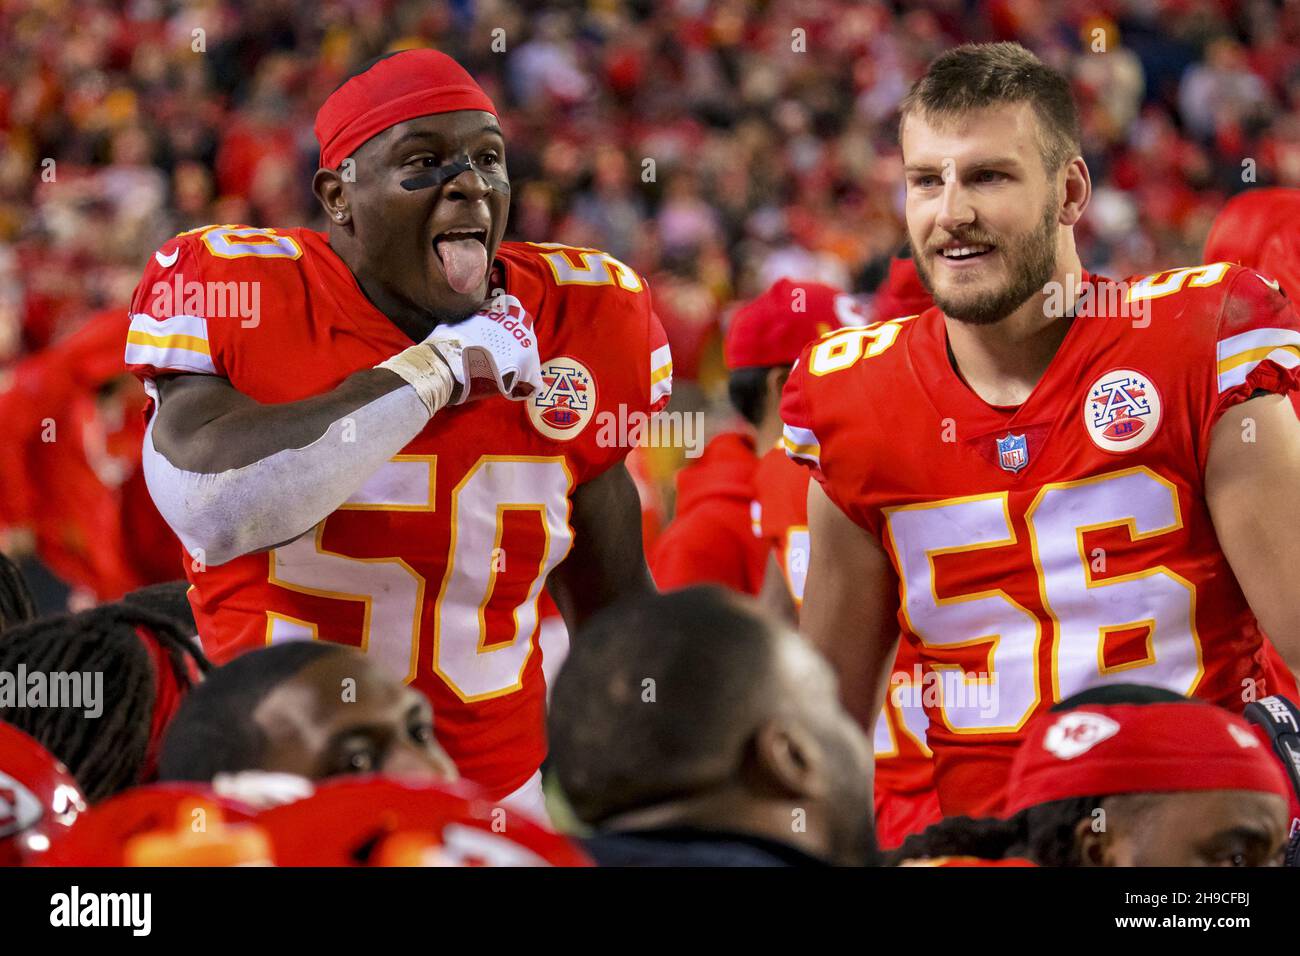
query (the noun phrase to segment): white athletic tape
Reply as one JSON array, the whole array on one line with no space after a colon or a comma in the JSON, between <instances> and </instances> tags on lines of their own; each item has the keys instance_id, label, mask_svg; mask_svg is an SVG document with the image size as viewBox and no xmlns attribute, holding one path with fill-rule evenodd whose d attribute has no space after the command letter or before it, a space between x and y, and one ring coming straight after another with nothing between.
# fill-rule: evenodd
<instances>
[{"instance_id":1,"label":"white athletic tape","mask_svg":"<svg viewBox=\"0 0 1300 956\"><path fill-rule=\"evenodd\" d=\"M152 433L159 412L154 414L144 437L143 464L146 483L159 511L191 555L200 555L206 565L220 565L238 557L297 539L338 508L372 474L413 439L430 420L428 406L414 387L393 390L334 422L319 439L302 448L284 450L245 466L210 475L178 469L155 448Z\"/></svg>"},{"instance_id":2,"label":"white athletic tape","mask_svg":"<svg viewBox=\"0 0 1300 956\"><path fill-rule=\"evenodd\" d=\"M446 406L456 382L447 362L433 345L426 341L410 347L375 367L391 370L413 387L431 416Z\"/></svg>"}]
</instances>

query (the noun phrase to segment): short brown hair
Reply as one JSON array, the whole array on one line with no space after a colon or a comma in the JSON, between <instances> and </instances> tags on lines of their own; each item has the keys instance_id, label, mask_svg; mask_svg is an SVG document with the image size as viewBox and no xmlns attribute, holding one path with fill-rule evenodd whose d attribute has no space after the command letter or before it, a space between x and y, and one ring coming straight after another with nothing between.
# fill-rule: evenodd
<instances>
[{"instance_id":1,"label":"short brown hair","mask_svg":"<svg viewBox=\"0 0 1300 956\"><path fill-rule=\"evenodd\" d=\"M962 45L945 52L935 59L900 104L900 136L903 121L912 113L943 119L996 104L1029 103L1037 116L1041 132L1040 149L1045 168L1052 174L1080 151L1080 134L1077 110L1067 77L1043 63L1032 53L1016 42Z\"/></svg>"}]
</instances>

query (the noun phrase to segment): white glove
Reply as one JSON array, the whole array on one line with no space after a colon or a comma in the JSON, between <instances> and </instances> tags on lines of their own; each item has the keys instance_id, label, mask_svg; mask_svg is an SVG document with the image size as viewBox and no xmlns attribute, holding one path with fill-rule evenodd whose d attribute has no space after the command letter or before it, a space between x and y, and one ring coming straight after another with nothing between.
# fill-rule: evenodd
<instances>
[{"instance_id":1,"label":"white glove","mask_svg":"<svg viewBox=\"0 0 1300 956\"><path fill-rule=\"evenodd\" d=\"M541 388L540 361L532 319L516 297L503 293L491 299L481 311L457 324L438 327L423 343L432 347L447 364L456 383L448 404L456 405L497 392L512 400L522 400Z\"/></svg>"}]
</instances>

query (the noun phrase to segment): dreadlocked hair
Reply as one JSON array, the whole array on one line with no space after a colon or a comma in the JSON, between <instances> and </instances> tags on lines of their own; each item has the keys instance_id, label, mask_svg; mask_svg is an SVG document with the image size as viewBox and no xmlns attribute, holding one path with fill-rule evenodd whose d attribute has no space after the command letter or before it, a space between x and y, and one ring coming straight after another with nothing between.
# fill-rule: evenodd
<instances>
[{"instance_id":1,"label":"dreadlocked hair","mask_svg":"<svg viewBox=\"0 0 1300 956\"><path fill-rule=\"evenodd\" d=\"M29 672L102 673L101 715L93 718L84 715L88 707L0 707L0 718L29 734L66 765L90 801L96 802L138 783L148 751L157 684L151 655L135 629L145 628L165 651L177 683L184 691L192 687L191 664L202 674L213 667L190 637L187 624L139 602L116 602L81 612L36 620L0 635L0 671L15 673L20 663Z\"/></svg>"},{"instance_id":2,"label":"dreadlocked hair","mask_svg":"<svg viewBox=\"0 0 1300 956\"><path fill-rule=\"evenodd\" d=\"M1076 867L1083 864L1075 833L1079 821L1089 819L1102 802L1103 797L1079 797L1048 802L1028 808L1006 819L996 818L949 817L906 839L902 845L888 855L888 865L897 865L908 860L961 856L992 860L1022 856L1043 867Z\"/></svg>"},{"instance_id":3,"label":"dreadlocked hair","mask_svg":"<svg viewBox=\"0 0 1300 956\"><path fill-rule=\"evenodd\" d=\"M6 555L0 552L0 633L32 619L35 615L33 598L27 582L18 565Z\"/></svg>"}]
</instances>

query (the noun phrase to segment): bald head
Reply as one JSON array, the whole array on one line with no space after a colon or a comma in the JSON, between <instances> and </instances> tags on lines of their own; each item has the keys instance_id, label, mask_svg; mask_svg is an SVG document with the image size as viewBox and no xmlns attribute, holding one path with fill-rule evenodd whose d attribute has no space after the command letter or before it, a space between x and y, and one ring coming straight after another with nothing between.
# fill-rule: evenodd
<instances>
[{"instance_id":1,"label":"bald head","mask_svg":"<svg viewBox=\"0 0 1300 956\"><path fill-rule=\"evenodd\" d=\"M644 822L646 811L682 808L677 820L670 810L656 814L656 825L698 822L699 807L724 808L727 821L761 821L772 837L790 839L791 812L817 820L821 844L812 848L830 857L849 858L870 839L870 745L838 703L834 677L827 663L792 631L762 615L751 601L713 587L697 587L641 599L604 610L578 635L553 690L549 719L550 757L562 787L578 818L597 827L630 814Z\"/></svg>"},{"instance_id":2,"label":"bald head","mask_svg":"<svg viewBox=\"0 0 1300 956\"><path fill-rule=\"evenodd\" d=\"M707 589L695 588L651 600L613 608L597 616L574 643L553 690L549 722L550 756L578 816L590 823L651 801L715 785L738 770L744 746L777 697L774 665L778 636L771 626L726 597Z\"/></svg>"}]
</instances>

